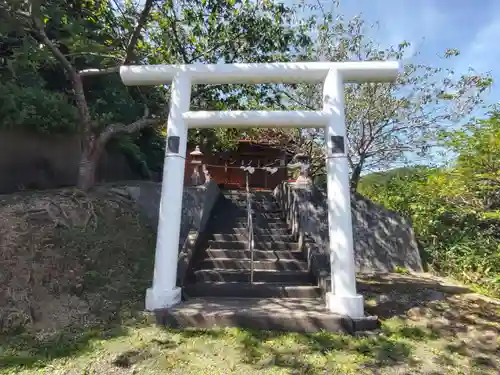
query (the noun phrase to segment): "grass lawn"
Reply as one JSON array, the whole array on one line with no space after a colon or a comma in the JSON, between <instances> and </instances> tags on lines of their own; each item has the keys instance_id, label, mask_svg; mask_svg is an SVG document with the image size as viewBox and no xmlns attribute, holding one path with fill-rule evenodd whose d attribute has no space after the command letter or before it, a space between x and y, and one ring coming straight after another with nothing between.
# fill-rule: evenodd
<instances>
[{"instance_id":1,"label":"grass lawn","mask_svg":"<svg viewBox=\"0 0 500 375\"><path fill-rule=\"evenodd\" d=\"M150 315L139 313L120 316L121 322L88 328L75 326L46 336L26 332L4 338L0 345L0 374L242 374L500 374L500 302L470 293L466 288L451 285L432 277L424 275L415 276L394 274L360 279L358 285L367 298L367 310L380 316L383 322L381 331L365 335L351 336L327 333L303 334L257 331L237 329L190 330L180 331L154 326Z\"/></svg>"}]
</instances>

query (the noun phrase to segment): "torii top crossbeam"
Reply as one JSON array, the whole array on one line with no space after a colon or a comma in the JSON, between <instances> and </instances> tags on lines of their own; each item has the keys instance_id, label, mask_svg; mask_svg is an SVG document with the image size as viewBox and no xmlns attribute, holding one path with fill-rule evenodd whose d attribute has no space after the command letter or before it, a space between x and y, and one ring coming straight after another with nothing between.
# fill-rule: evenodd
<instances>
[{"instance_id":1,"label":"torii top crossbeam","mask_svg":"<svg viewBox=\"0 0 500 375\"><path fill-rule=\"evenodd\" d=\"M124 85L160 85L170 83L178 73L188 73L192 84L241 84L286 83L323 83L330 69L336 70L342 77L343 83L362 82L389 82L396 79L399 69L398 61L357 61L355 62L313 62L291 63L260 63L238 64L206 64L172 65L126 66L120 67L120 75Z\"/></svg>"}]
</instances>

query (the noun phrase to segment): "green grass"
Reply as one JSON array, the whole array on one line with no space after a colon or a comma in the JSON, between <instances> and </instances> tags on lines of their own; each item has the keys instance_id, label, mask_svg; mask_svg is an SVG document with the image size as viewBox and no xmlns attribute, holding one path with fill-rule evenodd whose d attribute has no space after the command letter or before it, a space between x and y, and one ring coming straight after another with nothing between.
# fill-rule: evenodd
<instances>
[{"instance_id":1,"label":"green grass","mask_svg":"<svg viewBox=\"0 0 500 375\"><path fill-rule=\"evenodd\" d=\"M195 330L175 331L147 325L137 325L110 331L105 331L82 334L66 333L49 342L37 344L30 338L20 336L10 342L11 350L0 357L0 364L6 373L43 373L43 368L73 370L75 374L100 373L129 370L133 368L137 374L175 373L176 369L182 369L184 374L220 374L224 373L241 374L284 374L289 373L320 374L327 370L331 373L352 374L371 368L388 369L411 361L416 343L411 339L386 334L359 338L328 333L306 334L283 333L234 329Z\"/></svg>"},{"instance_id":2,"label":"green grass","mask_svg":"<svg viewBox=\"0 0 500 375\"><path fill-rule=\"evenodd\" d=\"M229 374L451 374L497 374L500 368L498 353L500 346L496 322L483 322L460 329L458 321L424 318L412 322L408 318L394 317L384 320L381 330L368 335L353 336L323 332L314 334L307 334L261 331L232 328L204 330L175 330L155 326L149 314L139 313L118 323L84 330L68 329L49 337L39 338L26 332L13 335L0 341L0 374ZM434 311L443 310L450 306L436 305ZM477 335L464 334L475 329ZM486 332L494 333L487 337Z\"/></svg>"}]
</instances>

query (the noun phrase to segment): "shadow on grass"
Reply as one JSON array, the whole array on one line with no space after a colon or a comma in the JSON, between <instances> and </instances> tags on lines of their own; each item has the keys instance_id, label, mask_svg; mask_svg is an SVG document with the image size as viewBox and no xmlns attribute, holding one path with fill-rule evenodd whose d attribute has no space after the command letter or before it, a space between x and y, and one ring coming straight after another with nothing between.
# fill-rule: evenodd
<instances>
[{"instance_id":1,"label":"shadow on grass","mask_svg":"<svg viewBox=\"0 0 500 375\"><path fill-rule=\"evenodd\" d=\"M392 366L414 367L419 365L414 355L418 349L430 345L425 351L430 358L419 358L434 367L445 366L458 366L456 354L460 356L459 361L465 361L472 366L488 370L499 369L496 358L500 348L494 343L499 331L498 320L498 306L479 298L471 298L469 289L458 286L444 285L435 280L407 275L392 274L371 276L360 280L359 285L361 291L368 299L372 298L376 301L375 305L366 305L367 312L379 316L383 322L380 332L358 337L327 333L305 334L249 330L239 330L235 338L240 344L243 356L246 363L256 367L268 367L275 366L290 369L300 369L305 374L311 366L306 357L327 356L336 352L340 355L361 356L364 368L370 368L373 373ZM189 330L177 332L186 338L205 336L216 339L229 335L225 330ZM439 354L433 355L431 345L439 345ZM295 349L287 344L291 340L297 345ZM476 336L472 337L470 332L476 332Z\"/></svg>"},{"instance_id":2,"label":"shadow on grass","mask_svg":"<svg viewBox=\"0 0 500 375\"><path fill-rule=\"evenodd\" d=\"M325 332L312 334L254 330L250 329L230 330L207 329L199 330L170 330L186 340L197 338L225 341L224 346L237 341L241 362L256 368L280 367L296 373L318 373L326 361L345 360L350 363L358 361L359 368L367 369L373 373L385 373L399 367L403 372L411 368L416 374L424 364L429 372L438 374L445 365L455 367L460 371L468 371L472 368L487 371L499 371L498 354L500 349L496 341L498 337L498 304L472 296L467 288L444 285L432 279L397 274L372 276L362 279L359 284L364 295L377 301L373 306L367 303L366 310L370 313L379 316L382 321L381 330L374 332L352 336ZM315 370L311 370L311 363L318 359Z\"/></svg>"},{"instance_id":3,"label":"shadow on grass","mask_svg":"<svg viewBox=\"0 0 500 375\"><path fill-rule=\"evenodd\" d=\"M36 334L25 331L13 332L0 338L0 370L15 367L33 368L38 367L43 367L50 361L55 359L76 357L90 352L94 349L93 342L103 340L108 340L122 336L126 336L128 333L127 324L125 324L118 318L113 321L103 325L88 327L75 326L61 330L44 337ZM135 316L127 315L129 322L133 321L134 327L151 324L137 313Z\"/></svg>"},{"instance_id":4,"label":"shadow on grass","mask_svg":"<svg viewBox=\"0 0 500 375\"><path fill-rule=\"evenodd\" d=\"M402 317L406 317L407 311L413 307L417 307L435 301L443 301L448 299L453 296L471 293L470 289L458 286L442 285L438 281L397 274L379 274L377 275L364 276L359 277L357 285L360 293L364 295L366 299L374 298L378 301L375 307L369 306L366 307L368 313L372 313L384 319L397 316Z\"/></svg>"},{"instance_id":5,"label":"shadow on grass","mask_svg":"<svg viewBox=\"0 0 500 375\"><path fill-rule=\"evenodd\" d=\"M425 346L431 341L445 341L441 351L431 359L432 370L448 366L458 366L456 356L465 357L474 368L484 369L484 373L499 370L497 360L498 348L484 332L493 330L497 317L492 306L478 300L463 300L459 297L464 293L457 289L456 294L452 293L453 288L440 288L438 284L416 281L413 285L408 277L399 276L375 277L365 283L365 294L378 296L393 293L388 301L380 301L383 308L380 315L384 320L381 331L369 334L353 336L323 332L311 334L245 329L165 329L166 335L150 338L148 342L160 350L162 358L176 352L181 344L186 346L184 361L189 362L197 352L191 346L197 339L218 340L221 346L238 350L238 363L258 369L280 368L291 373L302 374L312 374L325 373L325 362L334 367L336 360L343 359L355 368L357 366L374 374L390 373L395 368L411 368L416 375L421 362L416 361L418 346ZM128 324L123 324L126 314L135 327L148 326L153 322L127 310L122 316L118 314L105 325L86 328L67 329L42 340L25 332L0 340L0 370L19 367L32 368L44 366L52 359L76 357L94 350L93 341L106 340L127 335ZM113 365L119 368L126 368L155 354L156 350L151 351L127 347L115 358ZM460 326L469 322L465 328L478 330L478 337L474 340L458 338L467 330ZM427 315L413 317L410 313L414 308L424 308ZM378 305L366 307L377 313ZM471 317L472 312L483 319ZM429 359L417 356L423 362ZM421 295L422 290L429 294ZM339 369L332 367L334 373ZM392 303L391 311L387 308Z\"/></svg>"},{"instance_id":6,"label":"shadow on grass","mask_svg":"<svg viewBox=\"0 0 500 375\"><path fill-rule=\"evenodd\" d=\"M80 355L91 350L91 341L98 340L108 339L126 334L122 327L116 325L115 327L99 328L88 330L77 329L61 331L53 335L49 338L39 339L35 335L27 333L20 333L9 337L0 341L0 369L12 367L36 367L43 366L47 360L49 360Z\"/></svg>"},{"instance_id":7,"label":"shadow on grass","mask_svg":"<svg viewBox=\"0 0 500 375\"><path fill-rule=\"evenodd\" d=\"M361 293L374 302L365 308L368 313L376 315L386 322L382 328L385 336L398 337L424 343L430 340L446 340L439 360L445 365L452 365L456 363L453 355L458 355L469 360L472 365L477 367L500 370L499 362L491 358L498 358L500 348L497 341L500 334L500 326L498 322L500 311L500 303L473 295L470 289L459 286L443 285L436 279L390 274L361 277L358 284Z\"/></svg>"},{"instance_id":8,"label":"shadow on grass","mask_svg":"<svg viewBox=\"0 0 500 375\"><path fill-rule=\"evenodd\" d=\"M262 369L277 367L289 370L300 370L300 372L291 372L305 374L312 373L316 374L318 370L308 359L320 356L326 356L337 352L340 356L344 353L359 357L364 365L380 368L390 367L396 364L412 363L416 362L411 358L412 346L401 340L389 338L382 335L366 337L357 337L341 334L334 334L326 332L314 333L296 333L273 331L264 331L248 329L235 331L222 329L206 330L188 329L190 330L168 330L180 335L186 340L193 338L205 337L215 339L232 337L240 346L244 363L248 364L256 368Z\"/></svg>"},{"instance_id":9,"label":"shadow on grass","mask_svg":"<svg viewBox=\"0 0 500 375\"><path fill-rule=\"evenodd\" d=\"M403 319L421 319L425 318L431 321L437 318L444 318L445 322L434 327L435 333L444 336L452 336L471 327L483 330L492 330L500 334L500 328L497 324L500 307L483 299L477 298L468 298L464 295L470 294L471 290L465 287L444 285L435 280L416 277L392 274L387 274L359 278L358 287L361 293L366 296L367 300L371 298L376 301L374 305L365 306L367 313L375 315L382 319L388 319L396 317Z\"/></svg>"}]
</instances>

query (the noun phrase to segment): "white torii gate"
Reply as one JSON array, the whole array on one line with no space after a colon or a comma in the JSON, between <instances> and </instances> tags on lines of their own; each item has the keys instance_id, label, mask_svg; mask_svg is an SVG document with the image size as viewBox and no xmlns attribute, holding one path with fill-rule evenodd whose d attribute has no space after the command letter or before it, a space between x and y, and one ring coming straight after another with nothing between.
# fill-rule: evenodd
<instances>
[{"instance_id":1,"label":"white torii gate","mask_svg":"<svg viewBox=\"0 0 500 375\"><path fill-rule=\"evenodd\" d=\"M170 109L167 125L167 144L164 166L154 270L153 285L146 291L146 310L153 310L173 306L181 301L181 290L176 285L176 274L178 258L178 247L180 231L187 135L189 128L236 127L296 127L325 128L327 151L326 155L330 261L332 276L332 292L327 294L327 307L330 311L356 318L364 317L363 297L356 292L355 267L351 213L344 109L344 83L355 82L386 82L395 80L399 70L398 62L371 61L334 63L326 62L248 64L202 64L180 65L126 66L120 67L120 75L124 85L160 85L172 83ZM190 111L191 90L192 84L251 84L274 83L318 83L323 82L323 108L319 111Z\"/></svg>"}]
</instances>

